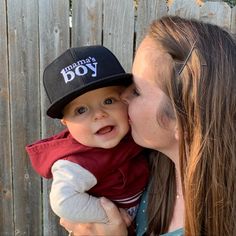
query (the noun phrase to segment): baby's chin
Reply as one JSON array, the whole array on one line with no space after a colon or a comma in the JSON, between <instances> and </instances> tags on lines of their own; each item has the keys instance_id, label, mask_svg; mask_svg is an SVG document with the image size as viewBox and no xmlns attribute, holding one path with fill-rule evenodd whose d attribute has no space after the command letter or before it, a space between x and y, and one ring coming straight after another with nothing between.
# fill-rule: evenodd
<instances>
[{"instance_id":1,"label":"baby's chin","mask_svg":"<svg viewBox=\"0 0 236 236\"><path fill-rule=\"evenodd\" d=\"M118 140L115 141L105 142L100 145L97 146L98 148L109 149L116 147L120 142L122 140L116 141Z\"/></svg>"},{"instance_id":2,"label":"baby's chin","mask_svg":"<svg viewBox=\"0 0 236 236\"><path fill-rule=\"evenodd\" d=\"M121 140L112 140L101 142L88 142L84 141L84 142L80 140L80 141L77 140L79 143L87 147L98 148L109 149L113 148L119 144Z\"/></svg>"}]
</instances>

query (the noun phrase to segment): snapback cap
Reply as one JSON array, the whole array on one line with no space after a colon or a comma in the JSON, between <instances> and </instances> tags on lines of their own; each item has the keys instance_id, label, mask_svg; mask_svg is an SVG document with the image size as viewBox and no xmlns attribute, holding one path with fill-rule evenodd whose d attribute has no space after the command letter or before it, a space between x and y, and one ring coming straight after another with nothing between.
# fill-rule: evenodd
<instances>
[{"instance_id":1,"label":"snapback cap","mask_svg":"<svg viewBox=\"0 0 236 236\"><path fill-rule=\"evenodd\" d=\"M47 111L47 115L52 118L56 118L61 119L63 116L62 111L67 104L77 97L89 91L103 87L119 85L129 86L132 82L132 75L125 72L118 60L111 51L103 46L97 45L99 46L87 46L75 48L71 48L67 50L45 68L43 75L43 84L50 102L50 105Z\"/></svg>"}]
</instances>

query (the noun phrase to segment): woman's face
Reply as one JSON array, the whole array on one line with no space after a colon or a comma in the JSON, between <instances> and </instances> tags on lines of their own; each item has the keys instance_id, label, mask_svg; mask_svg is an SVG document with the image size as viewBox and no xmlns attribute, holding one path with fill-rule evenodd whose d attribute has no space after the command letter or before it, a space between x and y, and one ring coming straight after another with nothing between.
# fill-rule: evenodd
<instances>
[{"instance_id":1,"label":"woman's face","mask_svg":"<svg viewBox=\"0 0 236 236\"><path fill-rule=\"evenodd\" d=\"M165 110L172 110L169 99L166 94L162 91L159 85L166 76L170 76L170 69L171 57L166 53L157 48L156 43L150 38L145 38L140 45L137 51L134 61L132 70L134 82L123 94L122 97L128 104L129 121L132 129L132 135L136 143L142 146L160 151L165 154L170 155L169 153L174 146L177 147L177 141L175 137L176 125L174 112L171 119L166 117L163 112Z\"/></svg>"}]
</instances>

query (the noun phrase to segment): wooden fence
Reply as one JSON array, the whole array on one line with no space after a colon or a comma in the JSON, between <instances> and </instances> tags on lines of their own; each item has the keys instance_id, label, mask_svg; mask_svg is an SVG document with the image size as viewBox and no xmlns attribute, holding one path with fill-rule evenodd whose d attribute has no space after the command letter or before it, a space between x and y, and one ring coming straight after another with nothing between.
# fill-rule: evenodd
<instances>
[{"instance_id":1,"label":"wooden fence","mask_svg":"<svg viewBox=\"0 0 236 236\"><path fill-rule=\"evenodd\" d=\"M48 104L42 85L42 72L45 66L69 47L93 44L102 44L111 49L120 60L125 69L130 71L134 52L143 35L148 24L154 19L169 14L195 18L214 23L227 28L236 34L236 8L230 8L225 2L205 2L190 0L172 0L167 4L165 0L72 0L72 7L69 0L0 0L0 131L0 236L7 236L59 236L68 234L58 225L58 218L52 213L48 203L48 194L50 187L50 181L43 180L34 173L29 162L25 149L25 145L43 137L46 137L62 129L58 121L52 121L45 116L45 109Z\"/></svg>"}]
</instances>

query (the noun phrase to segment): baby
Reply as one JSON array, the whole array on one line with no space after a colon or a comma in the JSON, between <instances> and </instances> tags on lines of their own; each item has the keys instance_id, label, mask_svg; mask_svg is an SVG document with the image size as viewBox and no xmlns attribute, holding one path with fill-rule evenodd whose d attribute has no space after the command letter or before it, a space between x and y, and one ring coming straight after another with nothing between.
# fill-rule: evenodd
<instances>
[{"instance_id":1,"label":"baby","mask_svg":"<svg viewBox=\"0 0 236 236\"><path fill-rule=\"evenodd\" d=\"M127 107L120 99L120 95L126 86L132 83L132 78L131 74L126 73L115 56L106 48L102 46L88 46L76 48L70 48L45 68L43 78L44 86L48 97L51 103L47 111L48 117L60 119L67 129L51 137L36 142L26 147L33 167L39 175L48 178L53 178L50 195L50 203L53 210L59 217L75 222L107 222L107 217L99 201L99 197L104 196L113 201L118 207L124 208L134 219L139 202L140 197L148 181L148 164L141 147L134 143L129 131Z\"/></svg>"}]
</instances>

